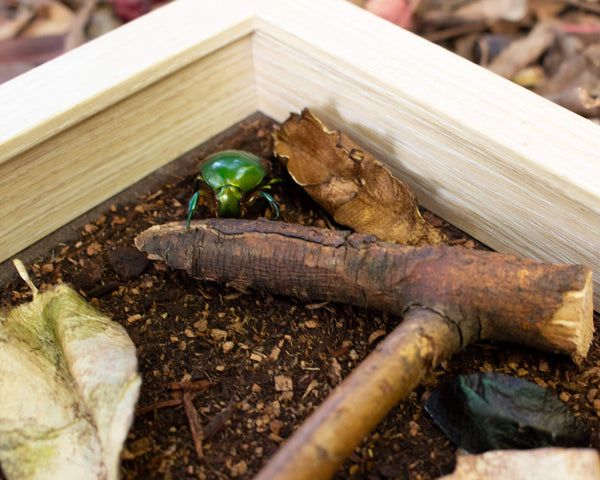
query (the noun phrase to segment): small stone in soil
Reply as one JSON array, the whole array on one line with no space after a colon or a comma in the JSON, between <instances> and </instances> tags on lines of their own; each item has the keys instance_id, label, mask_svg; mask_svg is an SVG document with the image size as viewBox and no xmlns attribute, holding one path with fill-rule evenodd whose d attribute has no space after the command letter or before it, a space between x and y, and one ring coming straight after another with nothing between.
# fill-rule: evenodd
<instances>
[{"instance_id":1,"label":"small stone in soil","mask_svg":"<svg viewBox=\"0 0 600 480\"><path fill-rule=\"evenodd\" d=\"M101 258L95 257L92 259L84 261L81 270L72 277L71 282L77 287L85 290L90 289L100 283L104 269L104 267Z\"/></svg>"},{"instance_id":2,"label":"small stone in soil","mask_svg":"<svg viewBox=\"0 0 600 480\"><path fill-rule=\"evenodd\" d=\"M131 247L118 247L108 253L109 262L119 276L123 278L134 278L140 276L145 271L149 264L149 262L146 256L137 250Z\"/></svg>"}]
</instances>

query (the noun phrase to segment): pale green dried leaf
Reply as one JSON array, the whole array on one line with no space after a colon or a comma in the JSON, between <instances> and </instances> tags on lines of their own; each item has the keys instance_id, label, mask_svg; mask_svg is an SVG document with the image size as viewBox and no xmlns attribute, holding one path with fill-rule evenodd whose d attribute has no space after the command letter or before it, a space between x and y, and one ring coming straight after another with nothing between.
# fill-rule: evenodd
<instances>
[{"instance_id":1,"label":"pale green dried leaf","mask_svg":"<svg viewBox=\"0 0 600 480\"><path fill-rule=\"evenodd\" d=\"M6 314L0 314L0 446L0 463L7 479L48 479L65 478L114 480L118 478L120 452L132 420L141 382L137 369L136 350L125 330L86 302L77 292L67 285L59 285L41 294L34 290L34 300L11 310Z\"/></svg>"}]
</instances>

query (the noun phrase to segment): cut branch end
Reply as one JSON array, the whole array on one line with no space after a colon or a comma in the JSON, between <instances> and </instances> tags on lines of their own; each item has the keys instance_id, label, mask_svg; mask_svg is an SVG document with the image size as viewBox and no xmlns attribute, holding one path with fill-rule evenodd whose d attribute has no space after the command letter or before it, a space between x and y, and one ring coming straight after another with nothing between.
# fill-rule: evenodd
<instances>
[{"instance_id":1,"label":"cut branch end","mask_svg":"<svg viewBox=\"0 0 600 480\"><path fill-rule=\"evenodd\" d=\"M588 270L583 287L578 290L571 290L564 293L562 305L554 314L551 320L542 329L542 333L552 344L561 345L563 350L570 352L574 362L580 364L587 355L590 347L594 331L593 312L593 278L592 271Z\"/></svg>"}]
</instances>

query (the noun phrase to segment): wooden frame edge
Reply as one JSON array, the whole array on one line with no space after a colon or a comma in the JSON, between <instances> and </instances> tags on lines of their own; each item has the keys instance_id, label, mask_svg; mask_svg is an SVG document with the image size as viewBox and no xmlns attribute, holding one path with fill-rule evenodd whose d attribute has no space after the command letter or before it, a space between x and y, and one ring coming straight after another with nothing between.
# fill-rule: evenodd
<instances>
[{"instance_id":1,"label":"wooden frame edge","mask_svg":"<svg viewBox=\"0 0 600 480\"><path fill-rule=\"evenodd\" d=\"M256 111L257 105L251 53L251 37L254 30L254 4L232 0L215 4L202 4L193 0L180 0L0 86L0 101L10 114L2 117L0 128L0 222L11 227L0 232L0 261L8 258L151 172ZM207 28L199 29L189 21L190 15L201 15ZM148 32L155 32L148 44L136 45L148 36ZM223 10L228 2L232 8Z\"/></svg>"},{"instance_id":2,"label":"wooden frame edge","mask_svg":"<svg viewBox=\"0 0 600 480\"><path fill-rule=\"evenodd\" d=\"M178 0L144 16L9 81L0 85L0 98L6 115L0 117L0 163L92 116L212 53L238 39L251 35L254 30L254 13L256 7L252 1L226 0L217 3ZM200 27L189 19L195 17L204 19Z\"/></svg>"}]
</instances>

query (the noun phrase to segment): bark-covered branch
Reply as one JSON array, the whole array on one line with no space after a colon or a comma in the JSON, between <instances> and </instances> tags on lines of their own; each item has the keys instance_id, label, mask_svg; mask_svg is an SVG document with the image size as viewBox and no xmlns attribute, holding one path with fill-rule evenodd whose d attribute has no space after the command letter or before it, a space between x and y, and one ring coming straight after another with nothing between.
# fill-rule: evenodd
<instances>
[{"instance_id":1,"label":"bark-covered branch","mask_svg":"<svg viewBox=\"0 0 600 480\"><path fill-rule=\"evenodd\" d=\"M591 272L586 266L544 264L510 255L447 246L411 247L378 241L374 236L306 227L261 219L255 221L210 219L193 223L189 232L181 222L152 227L137 237L136 244L139 249L175 268L186 270L193 277L230 284L241 289L255 289L310 300L328 300L368 307L401 315L412 309L423 308L436 312L456 327L461 339L460 347L477 340L489 339L513 342L568 355L577 362L586 356L593 335Z\"/></svg>"}]
</instances>

